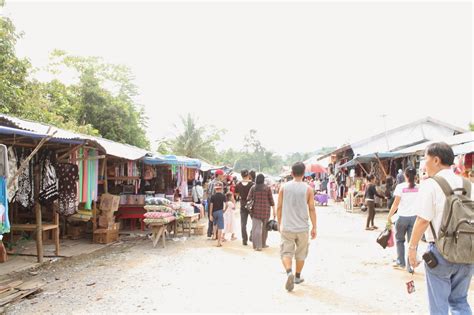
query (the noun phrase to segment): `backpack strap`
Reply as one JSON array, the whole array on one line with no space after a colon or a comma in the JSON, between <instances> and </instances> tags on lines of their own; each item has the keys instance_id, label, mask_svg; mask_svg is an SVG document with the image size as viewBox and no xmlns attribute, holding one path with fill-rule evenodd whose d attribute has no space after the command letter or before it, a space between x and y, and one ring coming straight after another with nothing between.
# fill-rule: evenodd
<instances>
[{"instance_id":1,"label":"backpack strap","mask_svg":"<svg viewBox=\"0 0 474 315\"><path fill-rule=\"evenodd\" d=\"M444 178L440 176L432 176L434 177L429 177L436 181L443 191L446 197L448 197L452 195L453 193L453 191L450 185L445 178Z\"/></svg>"},{"instance_id":2,"label":"backpack strap","mask_svg":"<svg viewBox=\"0 0 474 315\"><path fill-rule=\"evenodd\" d=\"M429 177L432 178L440 186L444 193L446 197L448 197L452 195L454 193L450 185L445 178L444 178L440 176L432 176L434 177ZM433 236L436 241L437 238L436 233L433 225L431 221L430 224L430 225Z\"/></svg>"}]
</instances>

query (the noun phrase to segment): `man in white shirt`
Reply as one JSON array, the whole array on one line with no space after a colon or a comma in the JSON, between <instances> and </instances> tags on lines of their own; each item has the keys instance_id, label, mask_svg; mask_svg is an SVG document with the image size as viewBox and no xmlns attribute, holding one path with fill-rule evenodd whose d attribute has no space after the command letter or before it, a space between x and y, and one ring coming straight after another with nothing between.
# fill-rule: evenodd
<instances>
[{"instance_id":1,"label":"man in white shirt","mask_svg":"<svg viewBox=\"0 0 474 315\"><path fill-rule=\"evenodd\" d=\"M467 298L474 269L474 264L457 264L446 261L441 255L434 244L435 240L433 234L429 228L430 222L433 224L435 232L439 234L446 198L444 192L435 180L430 178L421 183L419 194L419 204L417 212L417 217L409 247L409 263L414 268L420 264L416 257L418 243L426 230L426 239L430 243L428 249L437 259L438 265L432 269L425 264L426 278L428 289L430 314L448 314L450 308L452 314L472 314ZM452 189L463 188L462 178L456 176L450 168L454 161L454 153L450 146L445 143L432 143L426 150L425 156L426 160L426 171L430 177L439 176L447 180ZM473 197L473 190L471 187L471 200Z\"/></svg>"}]
</instances>

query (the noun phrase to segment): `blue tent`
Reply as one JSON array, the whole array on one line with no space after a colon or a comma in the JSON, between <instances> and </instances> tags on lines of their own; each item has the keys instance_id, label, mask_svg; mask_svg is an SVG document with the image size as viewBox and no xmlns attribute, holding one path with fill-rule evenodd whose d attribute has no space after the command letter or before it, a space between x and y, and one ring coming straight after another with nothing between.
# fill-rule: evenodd
<instances>
[{"instance_id":1,"label":"blue tent","mask_svg":"<svg viewBox=\"0 0 474 315\"><path fill-rule=\"evenodd\" d=\"M149 155L144 157L144 163L151 165L169 165L184 166L190 168L198 168L201 166L201 162L197 159L194 159L186 157L173 155L160 155L157 154L153 155Z\"/></svg>"}]
</instances>

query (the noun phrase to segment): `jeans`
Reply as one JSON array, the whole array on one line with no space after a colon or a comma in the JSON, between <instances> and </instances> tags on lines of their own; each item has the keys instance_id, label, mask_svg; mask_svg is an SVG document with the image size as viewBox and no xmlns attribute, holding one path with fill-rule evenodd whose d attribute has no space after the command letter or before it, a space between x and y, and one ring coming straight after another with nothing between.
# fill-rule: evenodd
<instances>
[{"instance_id":1,"label":"jeans","mask_svg":"<svg viewBox=\"0 0 474 315\"><path fill-rule=\"evenodd\" d=\"M472 311L468 303L467 298L471 281L474 271L474 264L456 264L446 261L441 255L434 244L430 244L428 248L437 258L438 264L435 268L431 269L425 264L430 314L448 314L449 309L453 315L472 315Z\"/></svg>"},{"instance_id":2,"label":"jeans","mask_svg":"<svg viewBox=\"0 0 474 315\"><path fill-rule=\"evenodd\" d=\"M246 209L241 207L240 213L241 217L241 228L242 240L245 245L248 242L247 225L249 214L249 213Z\"/></svg>"},{"instance_id":3,"label":"jeans","mask_svg":"<svg viewBox=\"0 0 474 315\"><path fill-rule=\"evenodd\" d=\"M416 219L416 216L406 217L400 216L396 222L395 226L396 228L396 232L395 236L397 248L397 260L398 264L404 267L408 265L406 263L405 248L405 234L407 237L407 242L410 242L411 236Z\"/></svg>"},{"instance_id":4,"label":"jeans","mask_svg":"<svg viewBox=\"0 0 474 315\"><path fill-rule=\"evenodd\" d=\"M366 227L368 228L370 225L371 223L371 226L374 226L375 210L375 202L371 200L367 200L366 203L368 209L367 222Z\"/></svg>"}]
</instances>

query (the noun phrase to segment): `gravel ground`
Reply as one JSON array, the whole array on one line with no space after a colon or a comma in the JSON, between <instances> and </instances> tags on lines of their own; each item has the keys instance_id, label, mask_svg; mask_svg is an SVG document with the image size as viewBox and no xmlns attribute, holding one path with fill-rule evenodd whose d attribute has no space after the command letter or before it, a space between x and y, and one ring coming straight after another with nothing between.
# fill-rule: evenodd
<instances>
[{"instance_id":1,"label":"gravel ground","mask_svg":"<svg viewBox=\"0 0 474 315\"><path fill-rule=\"evenodd\" d=\"M292 293L285 292L284 286L286 279L279 257L279 235L276 231L269 234L269 248L259 252L243 246L240 241L226 242L222 248L215 247L216 243L203 236L167 241L167 248L153 248L150 239L129 240L92 254L58 262L42 269L37 277L49 282L42 292L7 309L7 314L51 314L196 312L217 313L280 312L355 313L405 313L423 314L428 310L423 268L417 269L417 273L413 276L404 271L391 269L392 260L395 256L395 248L384 250L374 242L379 232L364 231L365 213L346 213L341 207L318 207L319 233L318 238L311 242L309 256L302 274L306 282L297 286ZM416 293L407 295L405 282L415 279ZM386 214L377 214L378 227L382 227ZM470 286L470 304L474 304L474 286ZM240 221L237 212L234 217Z\"/></svg>"}]
</instances>

